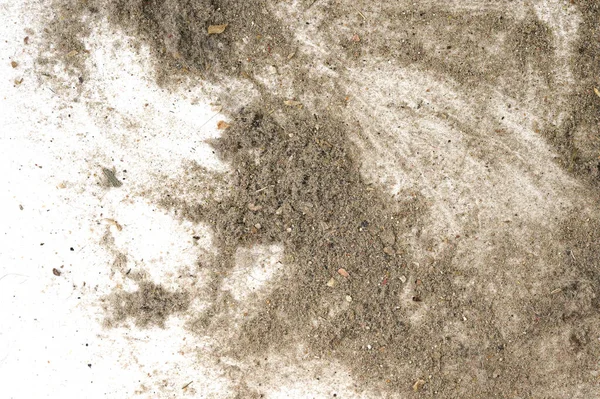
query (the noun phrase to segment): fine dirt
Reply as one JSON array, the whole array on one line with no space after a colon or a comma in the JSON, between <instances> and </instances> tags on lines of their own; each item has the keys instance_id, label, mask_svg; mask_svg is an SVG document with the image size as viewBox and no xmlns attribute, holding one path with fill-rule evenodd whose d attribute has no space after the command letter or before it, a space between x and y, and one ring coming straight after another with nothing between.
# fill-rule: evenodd
<instances>
[{"instance_id":1,"label":"fine dirt","mask_svg":"<svg viewBox=\"0 0 600 399\"><path fill-rule=\"evenodd\" d=\"M171 313L189 312L189 330L200 336L219 336L222 344L214 356L226 356L246 365L245 372L233 373L241 397L261 396L260 383L278 376L251 373L273 354L301 352L311 358L330 359L350 369L356 395L403 397L418 395L451 398L527 398L600 397L600 298L598 187L600 175L599 89L600 7L595 1L407 1L385 2L349 1L114 0L54 3L58 17L49 19L40 69L56 64L83 83L88 79L83 55L87 35L103 20L150 49L158 85L172 91L203 81L222 88L220 100L230 125L211 145L231 170L221 175L191 164L184 179L166 177L143 194L181 219L208 224L214 233L215 255L200 259L197 268L210 271L207 291L172 292L143 279L135 293L116 292L109 300L107 322L120 323L132 317L137 327L162 326ZM281 245L281 267L267 292L251 294L247 304L223 288L235 267L241 248ZM201 297L211 305L200 312L189 306L192 297ZM228 24L223 33L208 35L209 25ZM183 191L196 193L196 201L176 194Z\"/></svg>"}]
</instances>

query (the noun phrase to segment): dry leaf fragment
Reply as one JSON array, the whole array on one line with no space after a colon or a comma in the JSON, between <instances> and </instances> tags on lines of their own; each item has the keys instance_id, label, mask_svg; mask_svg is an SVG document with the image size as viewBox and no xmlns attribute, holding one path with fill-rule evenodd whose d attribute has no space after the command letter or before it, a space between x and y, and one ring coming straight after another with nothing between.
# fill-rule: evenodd
<instances>
[{"instance_id":1,"label":"dry leaf fragment","mask_svg":"<svg viewBox=\"0 0 600 399\"><path fill-rule=\"evenodd\" d=\"M229 24L223 24L219 25L210 25L208 28L208 34L218 34L223 33L228 25Z\"/></svg>"},{"instance_id":2,"label":"dry leaf fragment","mask_svg":"<svg viewBox=\"0 0 600 399\"><path fill-rule=\"evenodd\" d=\"M425 384L427 382L423 381L425 380L419 379L414 383L413 388L414 392L418 392Z\"/></svg>"},{"instance_id":3,"label":"dry leaf fragment","mask_svg":"<svg viewBox=\"0 0 600 399\"><path fill-rule=\"evenodd\" d=\"M55 276L60 276L62 274L61 271L55 268L54 267L52 271Z\"/></svg>"},{"instance_id":4,"label":"dry leaf fragment","mask_svg":"<svg viewBox=\"0 0 600 399\"><path fill-rule=\"evenodd\" d=\"M338 273L342 276L345 277L349 277L349 273L343 268L339 268L341 269L338 269Z\"/></svg>"},{"instance_id":5,"label":"dry leaf fragment","mask_svg":"<svg viewBox=\"0 0 600 399\"><path fill-rule=\"evenodd\" d=\"M231 125L226 122L221 120L222 121L218 121L217 125L217 129L222 130L228 129Z\"/></svg>"},{"instance_id":6,"label":"dry leaf fragment","mask_svg":"<svg viewBox=\"0 0 600 399\"><path fill-rule=\"evenodd\" d=\"M596 95L600 97L600 91L596 88L594 88L594 91Z\"/></svg>"}]
</instances>

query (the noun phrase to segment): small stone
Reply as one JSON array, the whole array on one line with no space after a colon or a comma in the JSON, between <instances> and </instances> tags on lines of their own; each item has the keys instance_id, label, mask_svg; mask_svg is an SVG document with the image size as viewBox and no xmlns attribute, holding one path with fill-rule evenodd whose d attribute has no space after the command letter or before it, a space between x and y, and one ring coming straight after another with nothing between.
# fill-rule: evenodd
<instances>
[{"instance_id":1,"label":"small stone","mask_svg":"<svg viewBox=\"0 0 600 399\"><path fill-rule=\"evenodd\" d=\"M372 349L372 346L371 345L367 345L367 349L370 350Z\"/></svg>"},{"instance_id":2,"label":"small stone","mask_svg":"<svg viewBox=\"0 0 600 399\"><path fill-rule=\"evenodd\" d=\"M253 226L257 229L261 229L261 227L262 227L260 223L257 223Z\"/></svg>"},{"instance_id":3,"label":"small stone","mask_svg":"<svg viewBox=\"0 0 600 399\"><path fill-rule=\"evenodd\" d=\"M336 283L335 279L333 278L332 278L327 282L327 286L332 287L334 287Z\"/></svg>"},{"instance_id":4,"label":"small stone","mask_svg":"<svg viewBox=\"0 0 600 399\"><path fill-rule=\"evenodd\" d=\"M425 384L427 382L423 381L425 380L419 379L414 383L413 388L414 392L418 392Z\"/></svg>"},{"instance_id":5,"label":"small stone","mask_svg":"<svg viewBox=\"0 0 600 399\"><path fill-rule=\"evenodd\" d=\"M407 279L407 277L403 275L399 278L402 283L406 283Z\"/></svg>"},{"instance_id":6,"label":"small stone","mask_svg":"<svg viewBox=\"0 0 600 399\"><path fill-rule=\"evenodd\" d=\"M292 230L291 228L287 228L286 230L289 234Z\"/></svg>"},{"instance_id":7,"label":"small stone","mask_svg":"<svg viewBox=\"0 0 600 399\"><path fill-rule=\"evenodd\" d=\"M352 297L350 295L346 295L345 298L346 301L348 302L352 302Z\"/></svg>"},{"instance_id":8,"label":"small stone","mask_svg":"<svg viewBox=\"0 0 600 399\"><path fill-rule=\"evenodd\" d=\"M16 68L18 65L19 64L15 61L11 61L11 64L12 68Z\"/></svg>"},{"instance_id":9,"label":"small stone","mask_svg":"<svg viewBox=\"0 0 600 399\"><path fill-rule=\"evenodd\" d=\"M338 273L342 276L347 278L348 276L349 278L349 274L344 268L340 268L339 270L338 268Z\"/></svg>"},{"instance_id":10,"label":"small stone","mask_svg":"<svg viewBox=\"0 0 600 399\"><path fill-rule=\"evenodd\" d=\"M395 254L394 250L390 247L384 247L383 251L388 255L393 256Z\"/></svg>"}]
</instances>

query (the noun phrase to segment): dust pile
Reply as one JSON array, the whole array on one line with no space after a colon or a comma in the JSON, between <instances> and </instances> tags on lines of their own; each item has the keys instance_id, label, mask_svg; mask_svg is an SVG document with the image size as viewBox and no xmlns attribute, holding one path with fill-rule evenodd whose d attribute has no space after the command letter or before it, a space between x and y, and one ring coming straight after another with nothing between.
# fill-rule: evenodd
<instances>
[{"instance_id":1,"label":"dust pile","mask_svg":"<svg viewBox=\"0 0 600 399\"><path fill-rule=\"evenodd\" d=\"M212 146L230 166L229 194L212 200L199 187L197 203L167 195L178 190L182 182L171 180L153 190L152 198L184 219L212 225L219 256L202 266L213 270L210 308L192 316L191 330L199 334L230 337L220 353L244 361L268 357L269 353L293 352L300 341L311 356L339 361L351 369L358 394L368 387L384 394L405 396L415 391L427 396L456 397L589 397L598 383L599 269L597 202L599 100L592 89L598 85L597 62L600 53L597 24L600 8L595 2L549 2L546 7L567 7L566 16L582 20L573 38L562 39L532 6L515 6L511 1L477 2L456 10L442 2L381 4L339 1L278 2L116 0L55 5L75 21L103 18L152 48L158 82L166 88L191 78L222 84L235 79L252 86L259 96L244 102L234 93L221 99L232 124ZM498 92L534 120L532 129L550 145L556 157L542 162L557 163L575 183L573 193L562 193L567 204L559 220L519 222L517 213L497 227L485 227L473 212L458 234L430 227L443 222L433 209L436 200L413 188L391 192L384 183L370 177L357 136L373 141L391 134L391 130L372 133L349 106L349 94L359 71L376 71L388 63L394 68L413 68L473 96L474 123L456 118L456 125L473 148L472 152L493 169L497 164L481 144L492 136L505 134L500 122L485 119L499 104L490 98ZM243 317L238 330L228 331L235 301L218 289L234 265L236 248L282 243L284 272L261 307ZM190 298L146 283L136 294L116 294L112 317L116 323L133 316L138 326L163 325L168 313L186 311ZM51 23L48 30L65 56L62 61L78 75L85 76L85 66L68 60L78 51L89 27ZM198 167L189 170L190 180L207 181L207 172ZM208 34L208 26L227 23L224 33ZM388 153L398 165L412 162L401 154ZM270 83L266 73L279 75L277 89ZM408 111L418 120L422 101ZM313 34L315 51L310 49L305 36ZM435 111L436 118L449 119L447 113Z\"/></svg>"},{"instance_id":2,"label":"dust pile","mask_svg":"<svg viewBox=\"0 0 600 399\"><path fill-rule=\"evenodd\" d=\"M182 292L171 292L162 287L147 281L141 281L137 290L132 292L120 291L114 292L110 297L109 305L107 307L111 316L106 319L107 326L116 326L126 321L131 318L137 327L145 328L155 325L159 327L164 327L166 319L171 315L179 313L187 310L190 301L188 293Z\"/></svg>"}]
</instances>

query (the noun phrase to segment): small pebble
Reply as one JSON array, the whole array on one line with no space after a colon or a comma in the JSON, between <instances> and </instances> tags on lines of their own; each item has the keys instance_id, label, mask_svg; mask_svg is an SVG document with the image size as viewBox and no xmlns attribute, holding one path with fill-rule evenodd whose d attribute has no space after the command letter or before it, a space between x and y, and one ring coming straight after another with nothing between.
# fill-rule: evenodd
<instances>
[{"instance_id":1,"label":"small pebble","mask_svg":"<svg viewBox=\"0 0 600 399\"><path fill-rule=\"evenodd\" d=\"M406 283L407 279L407 277L403 275L404 276L402 276L399 278L402 283Z\"/></svg>"},{"instance_id":2,"label":"small pebble","mask_svg":"<svg viewBox=\"0 0 600 399\"><path fill-rule=\"evenodd\" d=\"M352 297L350 295L346 295L345 299L346 299L347 302L352 302Z\"/></svg>"},{"instance_id":3,"label":"small pebble","mask_svg":"<svg viewBox=\"0 0 600 399\"><path fill-rule=\"evenodd\" d=\"M345 277L349 277L349 273L343 268L339 268L341 269L338 269L338 273L342 276Z\"/></svg>"},{"instance_id":4,"label":"small pebble","mask_svg":"<svg viewBox=\"0 0 600 399\"><path fill-rule=\"evenodd\" d=\"M334 287L336 282L334 278L332 278L327 282L327 286L332 287Z\"/></svg>"}]
</instances>

